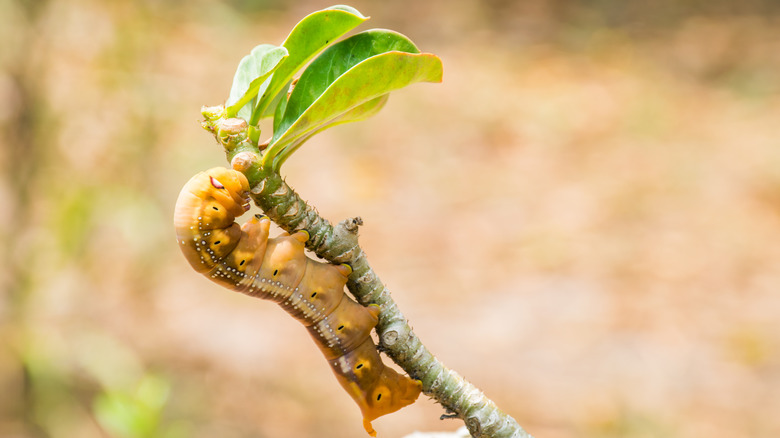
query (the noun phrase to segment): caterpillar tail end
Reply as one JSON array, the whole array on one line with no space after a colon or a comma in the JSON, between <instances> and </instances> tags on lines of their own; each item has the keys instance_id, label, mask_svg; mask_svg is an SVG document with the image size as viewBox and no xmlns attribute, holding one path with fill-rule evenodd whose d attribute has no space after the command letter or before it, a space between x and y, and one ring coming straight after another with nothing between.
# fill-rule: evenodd
<instances>
[{"instance_id":1,"label":"caterpillar tail end","mask_svg":"<svg viewBox=\"0 0 780 438\"><path fill-rule=\"evenodd\" d=\"M363 424L364 428L368 434L372 437L376 437L377 433L372 426L371 422L367 419L363 419Z\"/></svg>"}]
</instances>

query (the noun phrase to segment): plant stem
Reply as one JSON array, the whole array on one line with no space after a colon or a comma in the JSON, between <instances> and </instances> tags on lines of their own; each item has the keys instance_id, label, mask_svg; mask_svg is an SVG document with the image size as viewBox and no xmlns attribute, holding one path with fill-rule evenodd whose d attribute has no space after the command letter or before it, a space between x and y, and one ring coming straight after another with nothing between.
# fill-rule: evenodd
<instances>
[{"instance_id":1,"label":"plant stem","mask_svg":"<svg viewBox=\"0 0 780 438\"><path fill-rule=\"evenodd\" d=\"M304 229L312 235L306 246L320 257L333 263L348 263L353 269L347 284L349 290L362 305L377 304L382 308L376 328L382 350L412 377L423 381L423 391L463 419L473 437L530 437L513 418L503 412L479 390L454 371L443 365L422 343L414 333L385 286L373 270L357 241L357 227L363 222L358 218L343 221L334 227L295 193L278 174L272 173L257 181L250 181L252 198L275 223L290 233Z\"/></svg>"},{"instance_id":2,"label":"plant stem","mask_svg":"<svg viewBox=\"0 0 780 438\"><path fill-rule=\"evenodd\" d=\"M346 285L352 294L363 305L377 304L381 309L376 330L380 340L379 348L412 377L422 381L423 391L459 417L464 420L472 437L499 438L532 438L511 416L503 412L477 388L454 371L448 368L431 353L414 333L385 286L373 270L358 243L358 227L363 224L360 218L346 219L334 227L323 218L286 183L278 173L260 167L260 152L248 142L233 119L227 119L235 131L206 128L215 133L225 148L233 168L242 171L247 177L251 187L250 196L271 220L290 234L303 229L311 235L305 246L320 257L332 263L347 263L353 270Z\"/></svg>"}]
</instances>

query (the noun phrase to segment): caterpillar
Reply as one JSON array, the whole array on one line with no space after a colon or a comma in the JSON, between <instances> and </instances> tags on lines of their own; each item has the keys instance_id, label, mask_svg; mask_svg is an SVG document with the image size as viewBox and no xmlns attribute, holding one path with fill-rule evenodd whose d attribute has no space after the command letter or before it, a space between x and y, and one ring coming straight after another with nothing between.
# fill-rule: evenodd
<instances>
[{"instance_id":1,"label":"caterpillar","mask_svg":"<svg viewBox=\"0 0 780 438\"><path fill-rule=\"evenodd\" d=\"M197 174L187 182L179 194L174 213L174 223L179 247L188 261L195 270L227 288L252 296L274 301L304 325L327 360L338 381L361 409L364 428L369 435L377 436L370 421L413 403L421 393L421 382L400 374L382 362L369 333L378 321L379 306L362 306L343 293L351 269L347 264L336 265L315 261L305 255L304 248L309 236L304 230L269 239L270 219L257 214L241 227L234 220L249 210L248 181L241 172L219 167Z\"/></svg>"}]
</instances>

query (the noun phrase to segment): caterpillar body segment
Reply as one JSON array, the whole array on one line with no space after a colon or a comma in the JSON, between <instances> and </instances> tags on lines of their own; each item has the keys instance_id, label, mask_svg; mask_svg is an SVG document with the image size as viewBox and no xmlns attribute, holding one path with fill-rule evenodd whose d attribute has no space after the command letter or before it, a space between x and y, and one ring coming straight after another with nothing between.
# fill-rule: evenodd
<instances>
[{"instance_id":1,"label":"caterpillar body segment","mask_svg":"<svg viewBox=\"0 0 780 438\"><path fill-rule=\"evenodd\" d=\"M269 238L270 220L256 215L240 227L234 219L249 210L248 181L242 173L224 168L214 168L194 176L183 188L176 203L174 222L179 246L194 269L227 288L253 296L277 302L280 306L303 324L328 361L339 382L361 409L364 427L371 436L376 436L370 421L413 403L421 393L421 382L400 374L383 363L370 336L371 329L376 325L379 310L377 306L362 307L343 292L351 270L348 266L323 263L308 258L304 251L308 233L301 231Z\"/></svg>"}]
</instances>

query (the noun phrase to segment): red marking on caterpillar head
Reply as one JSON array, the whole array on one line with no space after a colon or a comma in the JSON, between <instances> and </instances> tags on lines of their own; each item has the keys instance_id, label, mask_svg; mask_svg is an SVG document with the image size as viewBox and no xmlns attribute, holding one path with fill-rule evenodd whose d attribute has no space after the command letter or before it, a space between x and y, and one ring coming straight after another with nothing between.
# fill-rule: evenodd
<instances>
[{"instance_id":1,"label":"red marking on caterpillar head","mask_svg":"<svg viewBox=\"0 0 780 438\"><path fill-rule=\"evenodd\" d=\"M223 184L221 183L213 177L210 176L210 181L213 187L217 188L218 189L223 189L225 188Z\"/></svg>"}]
</instances>

